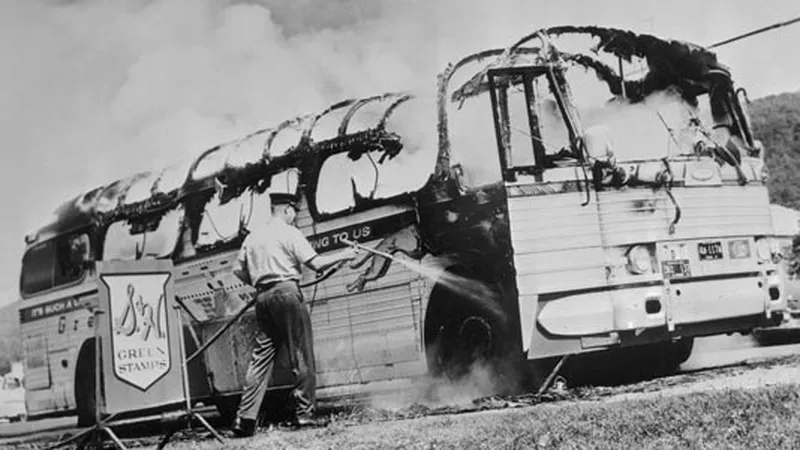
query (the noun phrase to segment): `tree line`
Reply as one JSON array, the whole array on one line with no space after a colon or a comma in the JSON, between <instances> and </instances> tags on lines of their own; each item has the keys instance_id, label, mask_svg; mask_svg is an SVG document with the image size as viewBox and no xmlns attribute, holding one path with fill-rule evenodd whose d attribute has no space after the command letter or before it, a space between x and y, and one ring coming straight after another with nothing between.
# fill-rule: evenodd
<instances>
[{"instance_id":1,"label":"tree line","mask_svg":"<svg viewBox=\"0 0 800 450\"><path fill-rule=\"evenodd\" d=\"M754 134L763 142L765 149L765 159L769 171L768 186L771 202L794 209L800 209L800 185L797 178L800 171L800 92L769 96L755 100L750 105L751 117L753 122Z\"/></svg>"}]
</instances>

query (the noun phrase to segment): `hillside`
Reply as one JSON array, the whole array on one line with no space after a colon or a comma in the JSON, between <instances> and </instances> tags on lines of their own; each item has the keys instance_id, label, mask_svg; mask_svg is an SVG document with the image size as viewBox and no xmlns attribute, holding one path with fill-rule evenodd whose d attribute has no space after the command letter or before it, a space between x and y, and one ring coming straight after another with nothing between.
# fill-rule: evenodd
<instances>
[{"instance_id":1,"label":"hillside","mask_svg":"<svg viewBox=\"0 0 800 450\"><path fill-rule=\"evenodd\" d=\"M756 137L762 141L766 150L766 162L770 171L768 183L771 202L796 209L800 209L800 184L798 176L800 172L800 92L770 96L752 101L750 109Z\"/></svg>"},{"instance_id":2,"label":"hillside","mask_svg":"<svg viewBox=\"0 0 800 450\"><path fill-rule=\"evenodd\" d=\"M19 323L17 311L18 301L10 304L0 307L0 375L8 372L11 368L11 362L20 360L22 357L22 350L20 342Z\"/></svg>"}]
</instances>

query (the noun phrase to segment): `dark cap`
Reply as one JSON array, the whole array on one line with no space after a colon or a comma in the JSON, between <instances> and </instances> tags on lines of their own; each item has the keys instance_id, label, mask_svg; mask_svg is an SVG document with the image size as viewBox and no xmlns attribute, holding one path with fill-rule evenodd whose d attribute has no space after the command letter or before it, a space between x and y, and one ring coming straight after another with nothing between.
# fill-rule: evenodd
<instances>
[{"instance_id":1,"label":"dark cap","mask_svg":"<svg viewBox=\"0 0 800 450\"><path fill-rule=\"evenodd\" d=\"M270 193L269 195L272 206L283 205L290 205L296 207L299 202L298 196L292 194L286 193Z\"/></svg>"}]
</instances>

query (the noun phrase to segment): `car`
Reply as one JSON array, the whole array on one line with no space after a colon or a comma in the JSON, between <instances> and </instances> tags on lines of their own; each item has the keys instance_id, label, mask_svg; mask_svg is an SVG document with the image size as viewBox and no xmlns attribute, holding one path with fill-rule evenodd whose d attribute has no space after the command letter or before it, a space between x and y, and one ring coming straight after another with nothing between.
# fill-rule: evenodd
<instances>
[{"instance_id":1,"label":"car","mask_svg":"<svg viewBox=\"0 0 800 450\"><path fill-rule=\"evenodd\" d=\"M12 422L25 421L27 418L27 412L25 404L25 390L23 386L23 381L18 377L10 374L2 377L2 384L0 387L0 421L7 421Z\"/></svg>"}]
</instances>

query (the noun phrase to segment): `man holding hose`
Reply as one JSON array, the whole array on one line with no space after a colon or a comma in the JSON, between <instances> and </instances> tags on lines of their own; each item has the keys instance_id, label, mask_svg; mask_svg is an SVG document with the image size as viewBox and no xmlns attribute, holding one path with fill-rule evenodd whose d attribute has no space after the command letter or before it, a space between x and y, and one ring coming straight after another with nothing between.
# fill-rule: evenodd
<instances>
[{"instance_id":1,"label":"man holding hose","mask_svg":"<svg viewBox=\"0 0 800 450\"><path fill-rule=\"evenodd\" d=\"M252 436L256 431L258 413L269 382L277 349L286 344L295 379L295 383L291 398L295 412L295 426L314 425L313 416L315 405L315 365L310 317L298 285L303 264L318 272L356 257L358 252L352 247L331 255L318 255L299 229L294 226L298 208L298 197L284 193L271 193L270 197L272 217L266 226L254 230L245 238L238 256L238 266L234 273L246 283L256 287L256 300L255 307L258 330L255 344L246 375L245 385L233 429L235 436Z\"/></svg>"}]
</instances>

